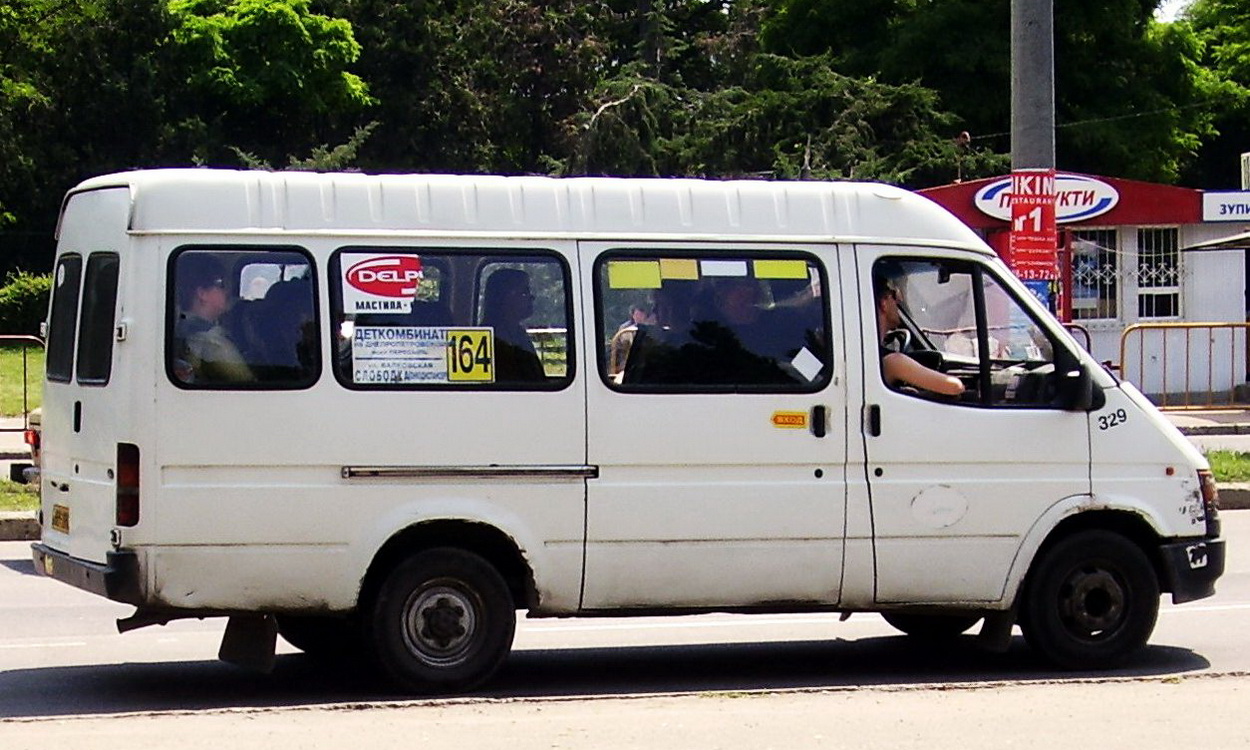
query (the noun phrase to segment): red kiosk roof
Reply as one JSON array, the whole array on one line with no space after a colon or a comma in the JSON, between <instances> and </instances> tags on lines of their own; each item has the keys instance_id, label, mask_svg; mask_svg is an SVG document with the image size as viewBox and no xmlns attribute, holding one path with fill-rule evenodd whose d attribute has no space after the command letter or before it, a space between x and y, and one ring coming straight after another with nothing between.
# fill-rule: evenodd
<instances>
[{"instance_id":1,"label":"red kiosk roof","mask_svg":"<svg viewBox=\"0 0 1250 750\"><path fill-rule=\"evenodd\" d=\"M1118 193L1118 201L1109 211L1087 219L1061 223L1068 226L1102 226L1180 224L1202 223L1202 191L1147 182L1066 172L1059 172L1059 176L1070 175L1105 184ZM1005 228L1008 222L985 213L976 206L975 197L983 189L1009 179L1009 175L951 184L918 191L946 208L972 228L990 231Z\"/></svg>"}]
</instances>

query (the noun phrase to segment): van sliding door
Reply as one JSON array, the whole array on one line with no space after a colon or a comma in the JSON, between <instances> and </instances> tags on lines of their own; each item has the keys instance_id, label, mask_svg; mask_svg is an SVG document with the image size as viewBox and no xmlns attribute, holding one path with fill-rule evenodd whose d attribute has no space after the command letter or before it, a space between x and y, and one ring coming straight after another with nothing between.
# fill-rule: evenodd
<instances>
[{"instance_id":1,"label":"van sliding door","mask_svg":"<svg viewBox=\"0 0 1250 750\"><path fill-rule=\"evenodd\" d=\"M840 601L845 527L845 403L841 337L829 319L841 286L823 259L826 248L684 243L679 245L581 243L587 287L594 290L597 326L584 346L598 355L598 373L592 373L587 386L589 462L599 467L599 477L588 482L584 609L755 607L777 602L829 605Z\"/></svg>"}]
</instances>

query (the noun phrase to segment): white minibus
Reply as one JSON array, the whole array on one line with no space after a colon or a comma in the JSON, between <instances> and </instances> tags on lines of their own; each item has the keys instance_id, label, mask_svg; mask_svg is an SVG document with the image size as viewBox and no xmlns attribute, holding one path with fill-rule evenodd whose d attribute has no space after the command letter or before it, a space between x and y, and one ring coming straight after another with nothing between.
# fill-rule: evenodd
<instances>
[{"instance_id":1,"label":"white minibus","mask_svg":"<svg viewBox=\"0 0 1250 750\"><path fill-rule=\"evenodd\" d=\"M406 691L466 692L486 682L510 652L517 618L725 612L879 612L897 629L922 639L953 639L978 624L986 646L1005 648L1018 624L1031 647L1062 668L1101 669L1127 660L1148 642L1164 592L1176 603L1210 596L1225 564L1214 483L1205 460L1134 387L1101 368L974 233L934 202L891 186L847 183L240 172L201 169L140 171L91 178L68 192L61 212L49 315L42 431L42 538L32 548L39 572L136 608L120 630L185 618L228 616L221 657L258 666L272 664L277 634L310 654L361 654Z\"/></svg>"}]
</instances>

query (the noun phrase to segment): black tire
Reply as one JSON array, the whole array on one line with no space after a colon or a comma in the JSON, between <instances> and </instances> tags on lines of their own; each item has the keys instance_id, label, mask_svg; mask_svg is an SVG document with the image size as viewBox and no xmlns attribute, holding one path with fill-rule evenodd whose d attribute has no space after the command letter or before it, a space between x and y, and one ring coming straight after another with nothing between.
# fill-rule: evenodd
<instances>
[{"instance_id":1,"label":"black tire","mask_svg":"<svg viewBox=\"0 0 1250 750\"><path fill-rule=\"evenodd\" d=\"M1158 612L1160 592L1157 576L1148 558L1138 546L1119 534L1103 531L1085 531L1060 541L1035 562L1025 596L1020 624L1028 643L1050 661L1065 669L1106 669L1121 663L1144 647L1154 629Z\"/></svg>"},{"instance_id":2,"label":"black tire","mask_svg":"<svg viewBox=\"0 0 1250 750\"><path fill-rule=\"evenodd\" d=\"M438 548L416 554L396 567L382 585L372 609L371 642L380 667L405 690L424 694L465 692L482 684L491 677L507 657L512 644L516 620L515 607L504 580L495 568L474 553L452 548Z\"/></svg>"},{"instance_id":3,"label":"black tire","mask_svg":"<svg viewBox=\"0 0 1250 750\"><path fill-rule=\"evenodd\" d=\"M923 640L932 641L951 640L961 635L983 618L976 615L950 615L897 612L883 612L882 616L891 626L908 635Z\"/></svg>"},{"instance_id":4,"label":"black tire","mask_svg":"<svg viewBox=\"0 0 1250 750\"><path fill-rule=\"evenodd\" d=\"M279 634L292 645L311 657L326 658L346 658L359 655L362 650L362 636L357 618L321 616L277 615L275 618Z\"/></svg>"}]
</instances>

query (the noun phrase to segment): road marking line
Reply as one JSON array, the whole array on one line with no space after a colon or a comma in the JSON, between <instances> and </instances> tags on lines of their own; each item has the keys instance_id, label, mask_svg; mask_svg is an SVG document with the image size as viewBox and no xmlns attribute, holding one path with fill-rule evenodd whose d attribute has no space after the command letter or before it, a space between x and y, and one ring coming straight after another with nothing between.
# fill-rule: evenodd
<instances>
[{"instance_id":1,"label":"road marking line","mask_svg":"<svg viewBox=\"0 0 1250 750\"><path fill-rule=\"evenodd\" d=\"M1233 611L1244 610L1250 609L1250 604L1211 605L1199 606L1193 606L1186 604L1178 605L1159 610L1161 614Z\"/></svg>"},{"instance_id":2,"label":"road marking line","mask_svg":"<svg viewBox=\"0 0 1250 750\"><path fill-rule=\"evenodd\" d=\"M689 629L752 626L799 625L834 625L838 622L836 613L825 619L804 618L786 619L743 616L743 619L730 621L721 620L710 622L670 622L570 625L547 625L531 623L523 624L523 628L530 632L564 632L587 631L637 630L646 629Z\"/></svg>"},{"instance_id":3,"label":"road marking line","mask_svg":"<svg viewBox=\"0 0 1250 750\"><path fill-rule=\"evenodd\" d=\"M789 625L838 625L837 614L832 614L827 618L768 618L743 615L742 619L699 622L631 622L607 624L551 625L532 622L521 622L521 629L531 633L587 632L600 631L686 629ZM1250 603L1196 606L1187 604L1170 606L1160 609L1160 614L1220 612L1250 610ZM858 613L864 616L875 613Z\"/></svg>"}]
</instances>

